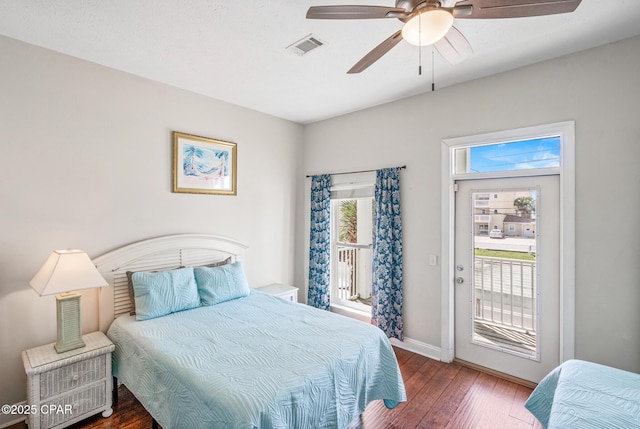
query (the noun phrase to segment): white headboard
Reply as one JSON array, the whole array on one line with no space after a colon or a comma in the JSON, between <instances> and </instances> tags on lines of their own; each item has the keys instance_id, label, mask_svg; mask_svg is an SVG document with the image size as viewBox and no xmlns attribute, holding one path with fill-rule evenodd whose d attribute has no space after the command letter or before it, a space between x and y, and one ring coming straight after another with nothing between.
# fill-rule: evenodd
<instances>
[{"instance_id":1,"label":"white headboard","mask_svg":"<svg viewBox=\"0 0 640 429\"><path fill-rule=\"evenodd\" d=\"M100 290L100 308L99 329L105 332L116 316L128 313L133 309L128 290L126 272L171 269L183 266L198 266L220 261L231 257L232 261L243 260L247 246L229 238L205 234L176 234L149 239L126 245L93 259L94 264L109 284Z\"/></svg>"}]
</instances>

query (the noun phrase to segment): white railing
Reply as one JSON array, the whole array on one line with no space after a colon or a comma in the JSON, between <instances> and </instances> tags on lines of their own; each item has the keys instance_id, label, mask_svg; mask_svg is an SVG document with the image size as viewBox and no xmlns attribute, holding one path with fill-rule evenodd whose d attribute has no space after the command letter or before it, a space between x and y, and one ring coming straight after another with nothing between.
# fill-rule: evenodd
<instances>
[{"instance_id":1,"label":"white railing","mask_svg":"<svg viewBox=\"0 0 640 429\"><path fill-rule=\"evenodd\" d=\"M336 276L337 296L340 300L347 301L353 301L357 299L367 299L371 297L370 273L366 272L371 269L371 246L345 243L339 243L337 247L337 253Z\"/></svg>"},{"instance_id":2,"label":"white railing","mask_svg":"<svg viewBox=\"0 0 640 429\"><path fill-rule=\"evenodd\" d=\"M536 265L535 261L482 257L476 256L474 269L475 305L475 320L487 322L505 327L523 330L529 333L535 334L537 325L536 320L537 309L536 274Z\"/></svg>"},{"instance_id":3,"label":"white railing","mask_svg":"<svg viewBox=\"0 0 640 429\"><path fill-rule=\"evenodd\" d=\"M343 300L348 300L357 294L357 287L358 253L359 249L350 247L338 246L337 280L338 290L338 297Z\"/></svg>"}]
</instances>

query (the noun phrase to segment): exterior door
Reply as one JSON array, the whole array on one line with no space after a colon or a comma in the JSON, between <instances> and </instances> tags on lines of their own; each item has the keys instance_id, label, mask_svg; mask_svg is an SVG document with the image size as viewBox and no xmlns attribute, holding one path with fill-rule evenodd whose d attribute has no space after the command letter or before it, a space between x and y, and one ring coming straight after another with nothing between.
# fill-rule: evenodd
<instances>
[{"instance_id":1,"label":"exterior door","mask_svg":"<svg viewBox=\"0 0 640 429\"><path fill-rule=\"evenodd\" d=\"M560 251L559 175L471 180L458 181L455 203L455 358L528 380L536 382L560 363Z\"/></svg>"}]
</instances>

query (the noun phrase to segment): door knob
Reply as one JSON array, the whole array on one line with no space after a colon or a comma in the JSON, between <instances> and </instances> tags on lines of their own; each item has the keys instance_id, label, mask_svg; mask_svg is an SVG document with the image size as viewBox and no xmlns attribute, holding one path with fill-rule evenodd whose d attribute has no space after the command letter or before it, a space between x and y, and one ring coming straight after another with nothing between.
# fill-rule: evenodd
<instances>
[{"instance_id":1,"label":"door knob","mask_svg":"<svg viewBox=\"0 0 640 429\"><path fill-rule=\"evenodd\" d=\"M464 279L461 277L456 277L455 281L456 281L457 284L462 284L464 283Z\"/></svg>"}]
</instances>

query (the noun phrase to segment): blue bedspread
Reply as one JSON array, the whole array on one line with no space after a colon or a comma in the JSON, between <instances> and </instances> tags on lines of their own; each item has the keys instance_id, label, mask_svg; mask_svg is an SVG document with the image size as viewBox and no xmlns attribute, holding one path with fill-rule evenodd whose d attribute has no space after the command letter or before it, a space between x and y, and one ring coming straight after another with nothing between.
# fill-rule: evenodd
<instances>
[{"instance_id":1,"label":"blue bedspread","mask_svg":"<svg viewBox=\"0 0 640 429\"><path fill-rule=\"evenodd\" d=\"M547 375L531 394L525 406L540 422L545 428L552 429L590 428L599 429L627 429L640 428L640 375L606 366L578 360L571 360L564 363Z\"/></svg>"},{"instance_id":2,"label":"blue bedspread","mask_svg":"<svg viewBox=\"0 0 640 429\"><path fill-rule=\"evenodd\" d=\"M201 307L146 321L135 321L135 316L121 316L114 321L107 334L116 345L113 363L114 375L128 387L163 428L345 428L362 412L370 401L384 398L386 406L393 407L406 399L404 385L394 353L387 338L378 328L368 324L254 291L250 296L207 307Z\"/></svg>"}]
</instances>

